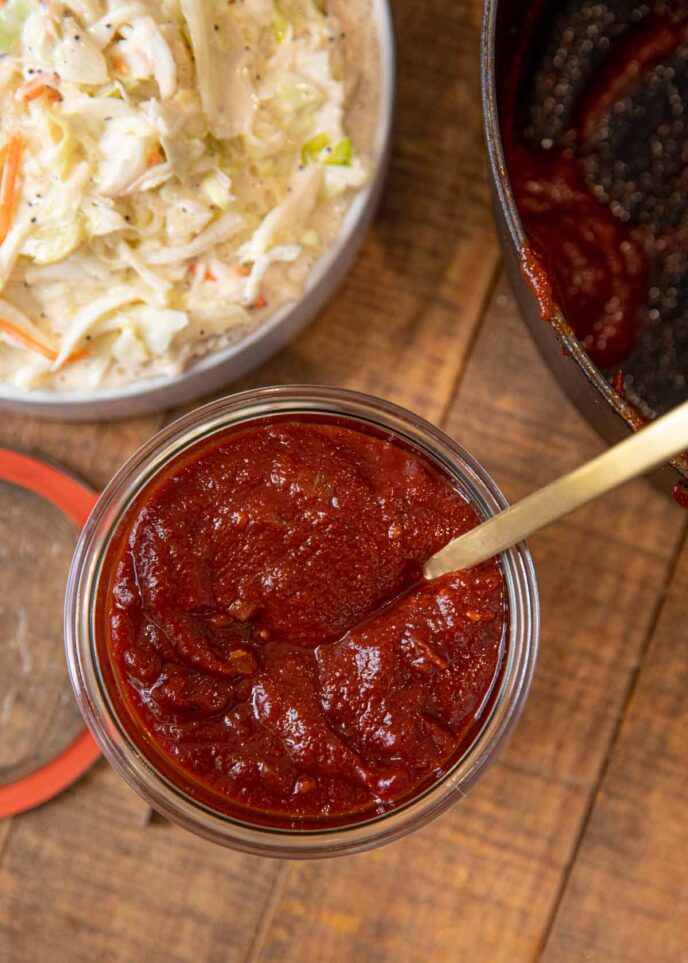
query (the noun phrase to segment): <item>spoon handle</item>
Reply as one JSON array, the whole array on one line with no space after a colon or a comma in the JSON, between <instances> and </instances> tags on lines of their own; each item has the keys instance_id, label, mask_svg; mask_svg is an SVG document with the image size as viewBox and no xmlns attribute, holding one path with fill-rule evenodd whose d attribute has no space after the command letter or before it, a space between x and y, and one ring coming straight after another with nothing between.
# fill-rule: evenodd
<instances>
[{"instance_id":1,"label":"spoon handle","mask_svg":"<svg viewBox=\"0 0 688 963\"><path fill-rule=\"evenodd\" d=\"M431 580L447 573L471 568L497 555L547 525L620 485L650 471L688 448L688 401L596 458L498 514L464 535L454 540L428 560L424 567L424 577Z\"/></svg>"}]
</instances>

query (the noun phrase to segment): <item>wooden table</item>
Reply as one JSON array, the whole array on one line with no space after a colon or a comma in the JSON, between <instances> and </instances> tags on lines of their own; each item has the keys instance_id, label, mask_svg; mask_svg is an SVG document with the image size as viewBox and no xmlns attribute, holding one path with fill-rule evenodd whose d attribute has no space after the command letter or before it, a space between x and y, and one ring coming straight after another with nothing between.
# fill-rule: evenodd
<instances>
[{"instance_id":1,"label":"wooden table","mask_svg":"<svg viewBox=\"0 0 688 963\"><path fill-rule=\"evenodd\" d=\"M157 819L144 826L142 803L103 762L56 802L0 825L0 959L5 963L121 961L140 963L232 963L236 961L471 961L677 961L688 960L688 649L685 644L688 609L687 516L645 483L637 483L552 527L532 541L544 608L541 655L532 694L515 735L497 765L467 800L418 834L382 850L342 860L295 864L252 858L219 849ZM303 337L237 387L294 381L331 383L370 391L415 409L453 434L483 462L512 500L601 451L601 443L561 394L528 338L501 273L486 184L477 69L480 8L479 0L395 0L399 42L399 106L394 156L386 199L362 256L337 298ZM165 420L155 417L107 426L59 426L2 418L0 441L41 450L101 486L134 448Z\"/></svg>"}]
</instances>

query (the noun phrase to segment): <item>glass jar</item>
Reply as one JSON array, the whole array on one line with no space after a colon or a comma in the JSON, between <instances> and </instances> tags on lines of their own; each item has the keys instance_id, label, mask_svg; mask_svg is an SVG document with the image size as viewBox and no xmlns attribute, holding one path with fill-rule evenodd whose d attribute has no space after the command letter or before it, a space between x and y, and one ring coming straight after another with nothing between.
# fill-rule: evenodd
<instances>
[{"instance_id":1,"label":"glass jar","mask_svg":"<svg viewBox=\"0 0 688 963\"><path fill-rule=\"evenodd\" d=\"M488 474L470 455L444 433L416 415L387 402L350 391L322 387L290 386L249 391L220 400L186 415L155 436L128 461L105 489L84 529L73 560L66 599L65 628L68 664L79 707L101 750L113 767L156 811L201 836L245 852L273 857L306 858L351 854L390 842L426 824L464 796L491 764L520 713L528 692L536 659L539 628L539 607L536 581L530 554L522 544L501 555L507 610L507 636L505 660L489 710L474 740L442 778L412 799L387 812L350 825L313 829L276 829L246 822L215 810L191 797L181 785L176 785L137 747L119 718L117 707L109 696L96 644L95 621L97 591L109 545L121 520L144 487L193 446L231 428L270 417L317 417L318 421L345 419L395 438L434 463L449 476L481 517L486 519L506 507L506 501Z\"/></svg>"}]
</instances>

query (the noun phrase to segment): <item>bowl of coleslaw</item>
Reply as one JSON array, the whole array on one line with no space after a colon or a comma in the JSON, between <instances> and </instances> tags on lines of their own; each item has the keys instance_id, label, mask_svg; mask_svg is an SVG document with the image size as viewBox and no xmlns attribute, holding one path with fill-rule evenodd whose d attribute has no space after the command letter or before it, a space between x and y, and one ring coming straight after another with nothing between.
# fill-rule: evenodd
<instances>
[{"instance_id":1,"label":"bowl of coleslaw","mask_svg":"<svg viewBox=\"0 0 688 963\"><path fill-rule=\"evenodd\" d=\"M186 403L223 387L283 347L311 321L346 274L371 221L382 189L389 145L394 87L394 42L388 0L50 0L8 0L0 9L0 408L42 417L84 420L131 416Z\"/></svg>"}]
</instances>

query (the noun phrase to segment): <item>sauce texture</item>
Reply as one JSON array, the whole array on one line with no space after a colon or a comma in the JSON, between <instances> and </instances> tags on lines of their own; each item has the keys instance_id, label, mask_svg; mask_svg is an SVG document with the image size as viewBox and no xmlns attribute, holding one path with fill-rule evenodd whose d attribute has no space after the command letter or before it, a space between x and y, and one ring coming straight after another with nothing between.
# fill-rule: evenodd
<instances>
[{"instance_id":1,"label":"sauce texture","mask_svg":"<svg viewBox=\"0 0 688 963\"><path fill-rule=\"evenodd\" d=\"M516 203L529 244L523 252L523 270L537 297L544 321L553 317L553 298L594 363L610 372L628 360L642 336L657 259L677 244L675 226L653 223L662 219L635 211L642 196L653 205L653 191L663 189L661 170L652 175L641 171L627 185L616 168L625 172L639 151L637 144L623 146L634 156L620 158L605 181L601 172L611 149L608 145L611 120L625 105L630 91L688 40L688 28L683 20L656 14L645 15L622 36L604 46L605 54L571 106L559 102L556 109L565 118L558 139L535 135L531 118L552 110L552 104L565 97L567 84L573 87L579 67L570 65L566 83L553 74L547 78L547 97L524 113L520 100L525 81L533 82L525 66L545 4L537 0L529 5L509 71L502 100L502 129L507 165ZM644 133L656 154L663 151L651 125ZM547 277L543 288L541 275L531 274L534 262ZM596 23L589 36L596 37L600 28Z\"/></svg>"},{"instance_id":2,"label":"sauce texture","mask_svg":"<svg viewBox=\"0 0 688 963\"><path fill-rule=\"evenodd\" d=\"M473 740L488 709L502 659L505 634L503 577L497 562L427 583L421 580L421 564L450 539L478 524L476 512L432 463L393 440L356 429L353 422L262 421L229 432L188 456L141 494L112 542L101 587L99 620L105 630L104 660L113 674L108 684L122 723L141 749L179 786L216 809L254 823L300 827L356 821L395 807L437 780Z\"/></svg>"},{"instance_id":3,"label":"sauce texture","mask_svg":"<svg viewBox=\"0 0 688 963\"><path fill-rule=\"evenodd\" d=\"M591 359L604 369L618 365L626 358L636 343L640 310L647 297L648 267L645 254L628 227L614 217L610 210L589 191L572 151L555 149L539 151L513 148L509 154L509 168L522 223L548 282L546 303L543 307L542 282L536 290L543 320L552 320L552 294Z\"/></svg>"}]
</instances>

